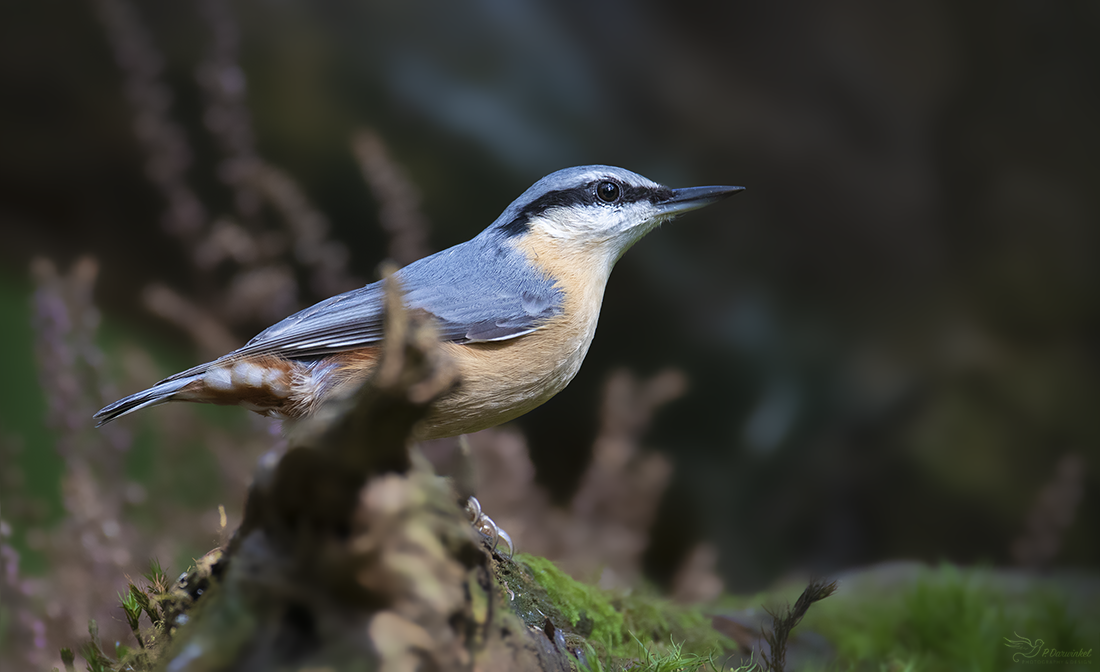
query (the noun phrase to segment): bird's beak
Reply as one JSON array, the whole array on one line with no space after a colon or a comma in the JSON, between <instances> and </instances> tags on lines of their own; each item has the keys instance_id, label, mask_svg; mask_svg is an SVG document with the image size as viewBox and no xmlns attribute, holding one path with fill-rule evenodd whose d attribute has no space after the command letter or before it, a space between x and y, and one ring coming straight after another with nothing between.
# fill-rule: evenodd
<instances>
[{"instance_id":1,"label":"bird's beak","mask_svg":"<svg viewBox=\"0 0 1100 672\"><path fill-rule=\"evenodd\" d=\"M743 191L745 187L735 186L707 186L676 189L672 190L673 196L657 204L661 214L667 216L676 215L708 205Z\"/></svg>"}]
</instances>

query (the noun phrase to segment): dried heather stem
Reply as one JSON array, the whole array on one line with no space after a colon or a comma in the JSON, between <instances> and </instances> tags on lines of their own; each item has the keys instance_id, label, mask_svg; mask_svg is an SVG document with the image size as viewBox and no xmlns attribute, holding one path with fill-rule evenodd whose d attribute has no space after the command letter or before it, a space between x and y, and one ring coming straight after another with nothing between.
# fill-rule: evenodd
<instances>
[{"instance_id":1,"label":"dried heather stem","mask_svg":"<svg viewBox=\"0 0 1100 672\"><path fill-rule=\"evenodd\" d=\"M185 174L191 163L192 157L185 132L170 116L172 93L162 80L163 58L132 4L125 0L93 0L93 5L99 17L118 66L123 75L125 94L134 116L134 131L146 155L146 175L168 204L162 220L165 229L178 237L189 239L199 234L206 221L205 208L186 181Z\"/></svg>"},{"instance_id":2,"label":"dried heather stem","mask_svg":"<svg viewBox=\"0 0 1100 672\"><path fill-rule=\"evenodd\" d=\"M381 137L374 130L364 129L355 134L352 141L352 148L364 178L380 205L380 224L390 238L388 254L393 261L402 266L432 253L428 243L430 224L420 208L421 197L419 191L403 169L390 155Z\"/></svg>"}]
</instances>

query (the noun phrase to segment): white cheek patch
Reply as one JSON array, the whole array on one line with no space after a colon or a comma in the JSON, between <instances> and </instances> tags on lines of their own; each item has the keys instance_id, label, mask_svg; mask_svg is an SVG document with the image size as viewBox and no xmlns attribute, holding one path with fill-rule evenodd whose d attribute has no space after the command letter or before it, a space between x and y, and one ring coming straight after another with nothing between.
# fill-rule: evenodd
<instances>
[{"instance_id":1,"label":"white cheek patch","mask_svg":"<svg viewBox=\"0 0 1100 672\"><path fill-rule=\"evenodd\" d=\"M644 200L615 206L595 205L583 208L553 208L530 220L530 237L543 237L547 244L558 246L566 245L570 254L610 254L613 261L618 259L628 248L663 221L657 208L648 201Z\"/></svg>"}]
</instances>

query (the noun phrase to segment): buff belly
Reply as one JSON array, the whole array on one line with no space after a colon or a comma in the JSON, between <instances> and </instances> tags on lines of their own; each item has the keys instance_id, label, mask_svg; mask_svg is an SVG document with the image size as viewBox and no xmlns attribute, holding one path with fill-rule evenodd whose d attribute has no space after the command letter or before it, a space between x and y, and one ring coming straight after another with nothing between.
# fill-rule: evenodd
<instances>
[{"instance_id":1,"label":"buff belly","mask_svg":"<svg viewBox=\"0 0 1100 672\"><path fill-rule=\"evenodd\" d=\"M539 406L564 389L577 373L591 342L590 329L570 329L568 323L552 321L539 330L527 335L501 342L463 344L445 343L441 346L457 365L460 381L456 389L437 400L416 431L417 439L433 439L478 431L516 418ZM293 418L307 416L328 399L352 392L365 382L373 368L377 353L373 348L334 355L310 364L298 364L290 394L272 414Z\"/></svg>"}]
</instances>

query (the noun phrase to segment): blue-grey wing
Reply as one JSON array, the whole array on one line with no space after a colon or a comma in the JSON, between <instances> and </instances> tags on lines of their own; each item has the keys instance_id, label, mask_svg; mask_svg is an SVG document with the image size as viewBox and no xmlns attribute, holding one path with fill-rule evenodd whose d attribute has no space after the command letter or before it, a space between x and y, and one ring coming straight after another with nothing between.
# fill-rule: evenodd
<instances>
[{"instance_id":1,"label":"blue-grey wing","mask_svg":"<svg viewBox=\"0 0 1100 672\"><path fill-rule=\"evenodd\" d=\"M415 262L397 273L409 309L426 311L437 320L442 340L460 343L499 341L518 337L536 330L546 319L560 313L562 296L555 284L533 267L519 253L493 245L479 237L467 243ZM328 299L291 316L262 332L234 354L275 354L286 357L308 357L359 348L381 342L383 329L383 283L379 282Z\"/></svg>"},{"instance_id":2,"label":"blue-grey wing","mask_svg":"<svg viewBox=\"0 0 1100 672\"><path fill-rule=\"evenodd\" d=\"M301 357L322 354L361 347L382 340L383 290L382 283L374 283L322 301L288 317L257 335L232 355L261 354L274 354L290 357Z\"/></svg>"}]
</instances>

